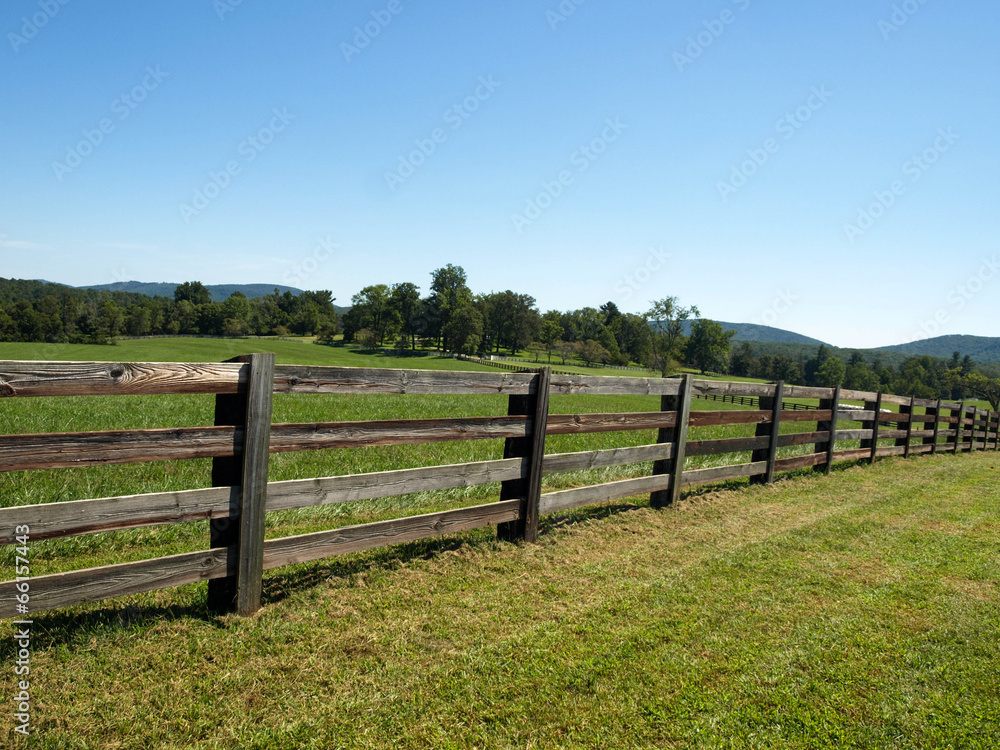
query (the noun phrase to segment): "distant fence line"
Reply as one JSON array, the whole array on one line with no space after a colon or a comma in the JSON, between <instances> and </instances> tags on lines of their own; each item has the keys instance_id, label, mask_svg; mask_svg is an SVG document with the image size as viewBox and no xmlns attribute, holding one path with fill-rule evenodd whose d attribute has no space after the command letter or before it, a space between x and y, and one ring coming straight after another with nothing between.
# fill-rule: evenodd
<instances>
[{"instance_id":1,"label":"distant fence line","mask_svg":"<svg viewBox=\"0 0 1000 750\"><path fill-rule=\"evenodd\" d=\"M249 615L261 606L262 570L496 524L501 539L536 541L541 514L647 493L654 508L676 502L683 487L744 477L761 484L772 481L776 472L806 468L829 472L835 461L1000 448L1000 414L960 403L840 389L698 380L557 374L547 367L532 372L504 373L276 365L273 353L246 355L224 363L0 362L0 396L17 398L97 395L216 394L214 426L0 436L0 472L212 457L212 486L198 489L0 508L0 543L17 544L16 528L28 525L33 540L208 519L208 550L30 578L31 613L207 580L209 607ZM274 394L378 394L507 395L507 414L498 416L283 424L271 424L272 402ZM278 452L504 438L503 459L277 482L268 482L268 455ZM266 512L498 482L501 488L497 502L265 541ZM549 411L549 394L637 395L660 396L659 412L554 414ZM546 455L545 436L657 429L655 444ZM647 476L545 493L540 492L544 475L653 461ZM689 441L688 427L755 424L753 437ZM694 397L756 398L755 410L691 411ZM685 457L752 451L750 463L685 470ZM18 582L0 582L0 618L17 617ZM815 431L780 433L783 422L816 422ZM777 459L779 447L811 445L812 453ZM786 409L786 398L820 399L818 408ZM861 449L836 450L836 441L861 440ZM861 429L837 429L840 420L861 423ZM863 401L863 408L848 409L842 401Z\"/></svg>"}]
</instances>

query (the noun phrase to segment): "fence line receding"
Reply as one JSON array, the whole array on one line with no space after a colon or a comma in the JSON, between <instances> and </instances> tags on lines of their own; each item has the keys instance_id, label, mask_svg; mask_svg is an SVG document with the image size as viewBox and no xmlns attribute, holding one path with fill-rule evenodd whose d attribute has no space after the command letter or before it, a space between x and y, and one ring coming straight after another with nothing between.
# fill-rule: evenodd
<instances>
[{"instance_id":1,"label":"fence line receding","mask_svg":"<svg viewBox=\"0 0 1000 750\"><path fill-rule=\"evenodd\" d=\"M16 527L27 525L34 540L208 519L208 550L35 577L30 580L31 613L206 580L209 584L208 604L213 610L249 614L260 607L262 572L266 569L493 525L503 539L536 540L540 515L647 493L654 508L671 504L683 487L740 478L766 484L780 471L809 468L828 473L834 462L1000 448L1000 414L961 403L841 389L700 380L578 375L553 372L550 368L518 372L429 371L275 365L273 354L255 354L220 363L0 362L0 397L106 395L215 394L214 426L0 436L0 472L189 458L212 458L212 482L206 488L0 508L0 544L16 544ZM508 414L496 416L286 424L271 423L271 404L274 394L496 394L508 396ZM268 455L277 452L504 438L503 459L274 482L268 481ZM486 484L501 484L496 502L276 539L264 539L266 512ZM661 409L654 412L551 414L548 396L563 394L660 396ZM656 443L546 455L545 436L656 429ZM543 475L652 462L651 475L541 493ZM756 425L751 437L690 440L688 428L720 425ZM685 458L751 451L751 462L686 470ZM16 581L0 582L0 618L16 617ZM754 407L724 411L690 410L694 397ZM813 431L780 433L784 422L816 423ZM778 448L812 445L812 452L779 459ZM836 450L837 441L860 441L860 448ZM861 422L861 429L837 429L840 421ZM818 408L785 399L819 399Z\"/></svg>"}]
</instances>

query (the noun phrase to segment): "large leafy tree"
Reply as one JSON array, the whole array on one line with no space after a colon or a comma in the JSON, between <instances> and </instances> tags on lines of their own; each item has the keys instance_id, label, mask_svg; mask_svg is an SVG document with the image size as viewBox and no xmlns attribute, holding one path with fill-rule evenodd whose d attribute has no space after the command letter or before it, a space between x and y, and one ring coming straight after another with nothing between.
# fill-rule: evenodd
<instances>
[{"instance_id":1,"label":"large leafy tree","mask_svg":"<svg viewBox=\"0 0 1000 750\"><path fill-rule=\"evenodd\" d=\"M699 318L701 314L696 306L685 307L678 304L678 297L670 296L652 302L645 316L651 329L651 344L648 355L648 365L653 369L660 371L663 377L667 377L674 369L678 360L682 357L685 340L684 333L685 322L692 317Z\"/></svg>"},{"instance_id":2,"label":"large leafy tree","mask_svg":"<svg viewBox=\"0 0 1000 750\"><path fill-rule=\"evenodd\" d=\"M455 312L472 301L472 294L467 284L466 271L460 266L449 264L432 272L431 294L427 301L428 309L427 321L433 327L429 333L438 339L438 347L450 351L447 332L448 323Z\"/></svg>"},{"instance_id":3,"label":"large leafy tree","mask_svg":"<svg viewBox=\"0 0 1000 750\"><path fill-rule=\"evenodd\" d=\"M420 329L421 321L421 303L419 289L414 283L404 282L393 285L389 295L389 304L395 317L399 322L401 333L410 339L411 349L416 350L416 337Z\"/></svg>"},{"instance_id":4,"label":"large leafy tree","mask_svg":"<svg viewBox=\"0 0 1000 750\"><path fill-rule=\"evenodd\" d=\"M709 372L723 372L727 370L731 348L731 340L736 332L732 330L725 330L721 324L715 321L702 318L694 321L692 325L691 334L687 344L687 356L688 362L698 367L702 374Z\"/></svg>"}]
</instances>

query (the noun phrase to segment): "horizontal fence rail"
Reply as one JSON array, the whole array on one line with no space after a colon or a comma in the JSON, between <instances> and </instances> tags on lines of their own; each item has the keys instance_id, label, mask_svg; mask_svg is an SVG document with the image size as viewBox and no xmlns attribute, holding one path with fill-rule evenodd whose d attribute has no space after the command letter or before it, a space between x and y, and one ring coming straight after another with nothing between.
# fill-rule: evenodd
<instances>
[{"instance_id":1,"label":"horizontal fence rail","mask_svg":"<svg viewBox=\"0 0 1000 750\"><path fill-rule=\"evenodd\" d=\"M212 458L212 487L0 508L0 544L18 545L18 527L29 527L32 541L193 521L209 521L209 550L35 577L30 580L31 613L208 580L210 608L248 614L260 607L262 570L493 525L502 539L536 539L539 515L648 493L654 508L671 504L685 487L744 478L757 483L772 482L776 472L810 468L827 473L835 462L1000 449L1000 414L961 403L841 389L703 380L581 375L553 371L473 372L275 365L273 354L254 354L223 363L0 362L0 397L31 397L208 394L217 398L214 426L0 436L0 472L201 458ZM271 423L273 394L376 394L503 395L509 399L507 415L290 424ZM275 453L469 440L503 440L503 459L274 482L267 481L268 455ZM266 513L485 484L500 485L497 502L275 539L263 538ZM548 396L572 394L659 396L659 412L553 414ZM545 454L546 436L649 430L657 440L645 445ZM649 475L542 493L543 475L651 463ZM752 436L689 440L689 428L752 425ZM749 462L688 469L687 457L750 453ZM17 610L18 582L0 582L0 617L25 616ZM744 407L718 411L690 409L694 398ZM804 445L808 453L778 458L778 449ZM780 432L785 423L805 423L803 432ZM853 441L861 447L836 449L842 441ZM815 399L814 406L788 399Z\"/></svg>"}]
</instances>

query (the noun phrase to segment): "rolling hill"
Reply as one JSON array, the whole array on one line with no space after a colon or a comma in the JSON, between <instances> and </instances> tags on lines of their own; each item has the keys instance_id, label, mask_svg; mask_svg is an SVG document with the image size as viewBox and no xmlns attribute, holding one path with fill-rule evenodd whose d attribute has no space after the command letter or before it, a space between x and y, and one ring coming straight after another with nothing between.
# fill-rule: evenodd
<instances>
[{"instance_id":1,"label":"rolling hill","mask_svg":"<svg viewBox=\"0 0 1000 750\"><path fill-rule=\"evenodd\" d=\"M977 362L1000 362L1000 338L964 335L948 335L897 345L880 347L879 350L884 351L898 352L907 355L926 355L943 358L950 358L956 350L962 355L968 355Z\"/></svg>"},{"instance_id":2,"label":"rolling hill","mask_svg":"<svg viewBox=\"0 0 1000 750\"><path fill-rule=\"evenodd\" d=\"M763 325L748 323L737 323L721 321L716 321L726 330L735 330L736 334L733 340L764 343L801 344L816 347L825 343L817 339L783 329ZM685 336L690 333L692 321L688 320L685 325Z\"/></svg>"}]
</instances>

